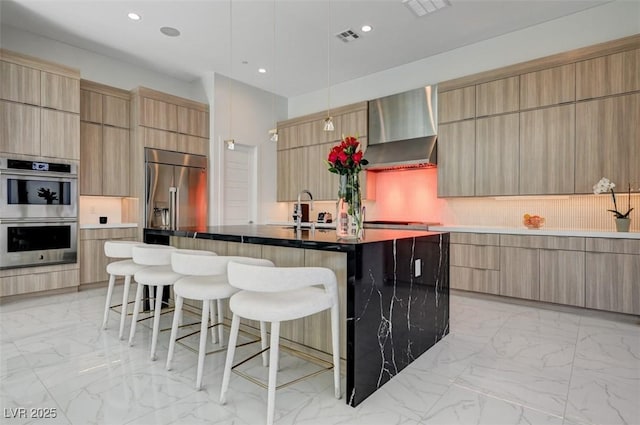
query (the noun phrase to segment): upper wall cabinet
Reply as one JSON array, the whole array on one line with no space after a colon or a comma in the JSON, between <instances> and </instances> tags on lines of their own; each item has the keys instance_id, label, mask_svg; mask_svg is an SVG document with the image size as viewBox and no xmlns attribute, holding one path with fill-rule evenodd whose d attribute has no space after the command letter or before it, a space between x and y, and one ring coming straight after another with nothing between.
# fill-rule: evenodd
<instances>
[{"instance_id":1,"label":"upper wall cabinet","mask_svg":"<svg viewBox=\"0 0 640 425\"><path fill-rule=\"evenodd\" d=\"M475 196L501 196L518 194L519 160L519 146L518 142L519 132L519 117L517 112L478 119L476 123L475 185Z\"/></svg>"},{"instance_id":2,"label":"upper wall cabinet","mask_svg":"<svg viewBox=\"0 0 640 425\"><path fill-rule=\"evenodd\" d=\"M80 81L76 78L71 78L47 72L41 72L42 107L45 107L69 112L80 113L80 99L79 95L80 87Z\"/></svg>"},{"instance_id":3,"label":"upper wall cabinet","mask_svg":"<svg viewBox=\"0 0 640 425\"><path fill-rule=\"evenodd\" d=\"M80 117L81 121L102 124L103 118L103 110L102 106L103 100L102 101L103 95L94 91L83 89L80 90Z\"/></svg>"},{"instance_id":4,"label":"upper wall cabinet","mask_svg":"<svg viewBox=\"0 0 640 425\"><path fill-rule=\"evenodd\" d=\"M177 105L150 98L142 97L140 104L140 125L153 128L177 132L178 128L177 121Z\"/></svg>"},{"instance_id":5,"label":"upper wall cabinet","mask_svg":"<svg viewBox=\"0 0 640 425\"><path fill-rule=\"evenodd\" d=\"M123 128L130 128L130 102L129 98L124 98L104 94L102 98L102 108L103 114L102 121L105 125Z\"/></svg>"},{"instance_id":6,"label":"upper wall cabinet","mask_svg":"<svg viewBox=\"0 0 640 425\"><path fill-rule=\"evenodd\" d=\"M438 131L438 165L437 169L438 175L438 196L475 196L475 153L476 149L475 134L475 121L467 120L440 125Z\"/></svg>"},{"instance_id":7,"label":"upper wall cabinet","mask_svg":"<svg viewBox=\"0 0 640 425\"><path fill-rule=\"evenodd\" d=\"M40 70L4 61L0 61L0 99L39 106L41 102L40 75Z\"/></svg>"},{"instance_id":8,"label":"upper wall cabinet","mask_svg":"<svg viewBox=\"0 0 640 425\"><path fill-rule=\"evenodd\" d=\"M640 90L640 47L634 50L612 54L583 61L577 63L576 72L576 95L578 100L586 99L630 92Z\"/></svg>"},{"instance_id":9,"label":"upper wall cabinet","mask_svg":"<svg viewBox=\"0 0 640 425\"><path fill-rule=\"evenodd\" d=\"M575 101L575 63L566 65L520 75L520 109L529 109Z\"/></svg>"},{"instance_id":10,"label":"upper wall cabinet","mask_svg":"<svg viewBox=\"0 0 640 425\"><path fill-rule=\"evenodd\" d=\"M181 106L178 106L177 113L178 111L178 119L177 124L179 133L191 135L205 138L209 138L209 114L206 112Z\"/></svg>"},{"instance_id":11,"label":"upper wall cabinet","mask_svg":"<svg viewBox=\"0 0 640 425\"><path fill-rule=\"evenodd\" d=\"M476 116L479 117L504 113L518 111L519 107L519 77L515 77L505 78L477 85L476 88Z\"/></svg>"},{"instance_id":12,"label":"upper wall cabinet","mask_svg":"<svg viewBox=\"0 0 640 425\"><path fill-rule=\"evenodd\" d=\"M474 118L475 116L475 94L476 96L475 86L471 86L439 93L438 98L438 104L439 110L438 115L440 123L444 123Z\"/></svg>"}]
</instances>

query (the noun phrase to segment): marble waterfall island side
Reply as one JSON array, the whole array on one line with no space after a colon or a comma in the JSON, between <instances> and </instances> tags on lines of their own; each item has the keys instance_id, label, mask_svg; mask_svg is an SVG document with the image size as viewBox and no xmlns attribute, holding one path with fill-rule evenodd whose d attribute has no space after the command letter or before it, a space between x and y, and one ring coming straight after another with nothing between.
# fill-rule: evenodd
<instances>
[{"instance_id":1,"label":"marble waterfall island side","mask_svg":"<svg viewBox=\"0 0 640 425\"><path fill-rule=\"evenodd\" d=\"M248 226L226 226L175 230L145 229L145 241L150 242L165 242L183 248L211 249L221 255L246 255L267 258L282 266L312 265L329 267L335 270L339 280L342 324L341 329L342 357L346 359L346 403L355 407L446 335L449 331L449 233L377 229L367 229L362 240L356 241L337 240L335 231L320 230L295 232L291 229L271 226L252 225ZM327 314L300 325L290 322L290 332L283 331L283 338L324 353L329 352L330 328Z\"/></svg>"}]
</instances>

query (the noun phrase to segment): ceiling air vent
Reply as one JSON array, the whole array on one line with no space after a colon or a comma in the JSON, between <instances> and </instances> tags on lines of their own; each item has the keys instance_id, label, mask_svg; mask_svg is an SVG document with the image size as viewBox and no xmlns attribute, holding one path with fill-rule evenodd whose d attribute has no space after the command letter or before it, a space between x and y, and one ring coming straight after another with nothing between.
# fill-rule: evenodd
<instances>
[{"instance_id":1,"label":"ceiling air vent","mask_svg":"<svg viewBox=\"0 0 640 425\"><path fill-rule=\"evenodd\" d=\"M340 32L336 34L336 37L346 43L359 39L360 37L359 35L350 29L346 29L346 30Z\"/></svg>"},{"instance_id":2,"label":"ceiling air vent","mask_svg":"<svg viewBox=\"0 0 640 425\"><path fill-rule=\"evenodd\" d=\"M402 0L403 4L414 14L419 17L432 13L440 9L447 7L451 5L448 0Z\"/></svg>"}]
</instances>

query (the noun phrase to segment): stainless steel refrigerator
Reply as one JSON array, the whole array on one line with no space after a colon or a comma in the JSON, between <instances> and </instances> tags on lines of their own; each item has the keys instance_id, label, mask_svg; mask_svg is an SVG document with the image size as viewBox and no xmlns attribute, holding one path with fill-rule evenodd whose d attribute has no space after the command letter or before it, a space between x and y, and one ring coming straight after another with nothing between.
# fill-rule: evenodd
<instances>
[{"instance_id":1,"label":"stainless steel refrigerator","mask_svg":"<svg viewBox=\"0 0 640 425\"><path fill-rule=\"evenodd\" d=\"M145 205L146 227L176 229L190 227L203 228L207 226L207 207L208 203L207 182L207 157L203 156L149 148L145 148L146 183L145 194L146 201Z\"/></svg>"}]
</instances>

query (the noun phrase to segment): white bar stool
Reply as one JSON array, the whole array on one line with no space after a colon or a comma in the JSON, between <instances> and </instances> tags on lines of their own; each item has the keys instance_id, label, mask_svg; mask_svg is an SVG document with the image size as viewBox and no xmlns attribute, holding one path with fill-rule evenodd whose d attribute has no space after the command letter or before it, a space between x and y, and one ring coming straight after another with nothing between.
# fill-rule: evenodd
<instances>
[{"instance_id":1,"label":"white bar stool","mask_svg":"<svg viewBox=\"0 0 640 425\"><path fill-rule=\"evenodd\" d=\"M109 312L111 308L111 299L116 277L123 276L124 280L123 298L121 308L119 334L119 338L122 339L127 311L129 290L132 276L138 271L147 266L136 264L132 259L132 247L145 244L135 241L129 241L115 240L113 241L106 241L104 245L104 253L109 258L124 259L112 262L107 265L106 270L109 275L109 280L102 327L106 330Z\"/></svg>"},{"instance_id":2,"label":"white bar stool","mask_svg":"<svg viewBox=\"0 0 640 425\"><path fill-rule=\"evenodd\" d=\"M227 271L227 264L232 260L241 263L262 266L273 266L272 262L268 260L245 257L229 256L219 256L203 259L201 255L180 251L171 253L173 271L186 276L179 279L173 286L173 290L175 298L175 308L166 367L170 371L177 337L177 333L184 300L188 299L202 301L202 310L196 384L198 390L202 389L203 366L206 353L206 344L209 315L211 311L212 334L215 343L217 339L221 347L224 346L224 313L222 301L240 290L228 284ZM216 323L214 317L214 301L216 301L218 318ZM218 326L218 335L216 335L214 327ZM222 349L211 352L218 352Z\"/></svg>"},{"instance_id":3,"label":"white bar stool","mask_svg":"<svg viewBox=\"0 0 640 425\"><path fill-rule=\"evenodd\" d=\"M151 361L156 360L156 350L159 327L160 315L162 307L162 295L164 286L170 286L182 276L171 269L171 253L178 249L170 246L148 244L143 246L134 246L132 249L133 260L136 264L146 266L134 274L134 278L138 284L136 294L129 339L129 345L133 346L133 339L135 335L137 321L143 294L144 285L149 287L149 294L151 298L151 287L155 287L155 304L151 350Z\"/></svg>"},{"instance_id":4,"label":"white bar stool","mask_svg":"<svg viewBox=\"0 0 640 425\"><path fill-rule=\"evenodd\" d=\"M278 368L279 340L280 322L302 318L331 308L332 343L335 397L341 398L340 380L339 337L339 308L336 275L331 269L318 267L263 267L229 262L228 267L229 284L242 290L230 298L229 305L233 315L230 335L220 397L220 403L225 404L241 317L262 322L271 322L271 330L268 385L267 425L273 424L275 408L276 375Z\"/></svg>"}]
</instances>

